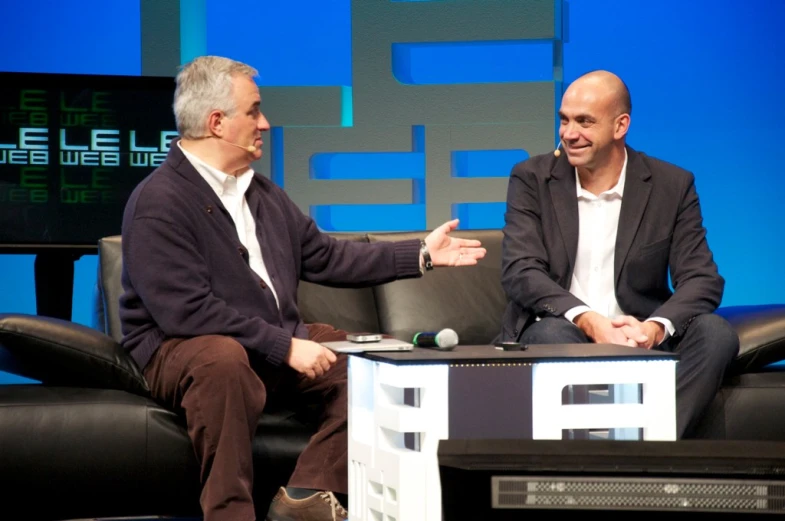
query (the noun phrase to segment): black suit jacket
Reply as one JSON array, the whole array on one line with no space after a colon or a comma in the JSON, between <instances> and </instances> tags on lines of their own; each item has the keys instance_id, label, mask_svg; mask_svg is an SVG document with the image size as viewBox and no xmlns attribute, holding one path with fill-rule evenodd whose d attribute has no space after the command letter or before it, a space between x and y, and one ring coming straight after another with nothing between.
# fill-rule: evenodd
<instances>
[{"instance_id":1,"label":"black suit jacket","mask_svg":"<svg viewBox=\"0 0 785 521\"><path fill-rule=\"evenodd\" d=\"M675 336L681 336L696 315L712 312L720 305L725 280L720 276L707 242L694 177L690 172L627 147L628 158L626 178L619 220L614 263L615 295L623 312L640 320L655 316L669 319L676 329ZM561 315L573 307L586 304L568 292L576 260L579 230L575 172L564 154L559 158L547 154L533 157L514 166L509 181L505 219L502 262L502 284L509 300L503 320L502 335L503 340L517 340L525 328L536 316ZM673 289L669 285L669 271Z\"/></svg>"}]
</instances>

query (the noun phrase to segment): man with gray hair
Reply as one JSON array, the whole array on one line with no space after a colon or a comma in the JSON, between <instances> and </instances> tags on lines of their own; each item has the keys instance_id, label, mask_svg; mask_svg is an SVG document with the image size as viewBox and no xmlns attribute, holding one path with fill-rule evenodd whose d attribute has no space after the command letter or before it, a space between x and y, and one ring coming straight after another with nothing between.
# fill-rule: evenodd
<instances>
[{"instance_id":1,"label":"man with gray hair","mask_svg":"<svg viewBox=\"0 0 785 521\"><path fill-rule=\"evenodd\" d=\"M275 497L267 515L268 521L326 521L349 517L334 494L347 494L347 355L336 355L319 342L344 339L346 333L323 324L304 325L297 307L298 280L349 287L361 287L422 275L425 267L473 265L486 254L478 241L452 238L448 234L458 225L455 219L432 231L425 239L371 244L337 240L321 232L278 186L251 169L250 164L261 157L262 134L270 127L260 109L261 99L253 67L226 58L206 56L185 65L177 76L174 109L180 139L173 141L166 161L136 187L127 203L123 219L123 294L120 304L124 346L143 370L154 398L185 415L189 434L201 466L202 493L200 499L205 521L254 521L252 441L268 396L283 392L314 397L322 404L319 429L301 455L290 481Z\"/></svg>"}]
</instances>

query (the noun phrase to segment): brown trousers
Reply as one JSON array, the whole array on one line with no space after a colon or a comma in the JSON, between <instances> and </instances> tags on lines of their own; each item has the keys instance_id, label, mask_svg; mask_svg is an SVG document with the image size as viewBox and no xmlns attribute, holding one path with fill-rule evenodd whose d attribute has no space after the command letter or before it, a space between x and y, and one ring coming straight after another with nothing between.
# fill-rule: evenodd
<instances>
[{"instance_id":1,"label":"brown trousers","mask_svg":"<svg viewBox=\"0 0 785 521\"><path fill-rule=\"evenodd\" d=\"M318 430L300 456L288 486L347 493L348 489L347 386L347 356L339 354L337 363L322 376L310 381L287 366L277 367L254 361L254 353L246 351L238 342L228 337L212 335L187 339L173 338L163 342L144 371L154 399L185 416L189 435L201 466L202 491L200 500L205 521L250 521L255 519L252 495L253 481L252 441L267 399L281 393L287 399L296 394L307 399L315 398L323 405ZM324 324L308 325L310 339L318 342L345 339L347 333Z\"/></svg>"}]
</instances>

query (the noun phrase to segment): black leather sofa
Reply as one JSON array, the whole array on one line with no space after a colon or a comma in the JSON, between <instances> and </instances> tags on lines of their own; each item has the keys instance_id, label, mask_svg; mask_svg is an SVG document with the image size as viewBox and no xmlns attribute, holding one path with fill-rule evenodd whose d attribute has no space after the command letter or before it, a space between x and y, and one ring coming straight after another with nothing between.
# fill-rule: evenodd
<instances>
[{"instance_id":1,"label":"black leather sofa","mask_svg":"<svg viewBox=\"0 0 785 521\"><path fill-rule=\"evenodd\" d=\"M11 314L0 315L0 370L31 378L42 383L0 386L0 502L7 513L20 507L28 520L58 520L95 517L157 516L199 517L199 471L182 417L152 401L140 370L119 345L120 237L100 240L96 325L95 329L51 318ZM410 340L414 332L450 327L458 332L462 344L488 344L497 333L506 300L500 285L501 233L498 229L455 233L459 236L480 238L489 253L476 267L434 270L421 279L406 280L366 289L331 288L302 283L299 295L301 309L306 322L324 322L349 331L379 331ZM700 438L785 441L785 370L770 364L785 359L785 305L726 307L719 312L728 318L740 334L741 351L699 429ZM313 429L284 404L271 404L260 422L254 444L255 472L255 498L261 519L277 486L284 483ZM345 240L385 241L424 236L425 232L338 235Z\"/></svg>"}]
</instances>

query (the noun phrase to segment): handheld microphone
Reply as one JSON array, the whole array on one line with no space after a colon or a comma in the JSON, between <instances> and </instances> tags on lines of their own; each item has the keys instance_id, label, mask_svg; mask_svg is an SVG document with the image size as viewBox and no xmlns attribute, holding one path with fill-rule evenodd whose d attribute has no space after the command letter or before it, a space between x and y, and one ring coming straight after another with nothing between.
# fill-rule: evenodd
<instances>
[{"instance_id":1,"label":"handheld microphone","mask_svg":"<svg viewBox=\"0 0 785 521\"><path fill-rule=\"evenodd\" d=\"M560 157L561 153L560 147L562 147L562 140L560 139L558 144L556 148L553 153L556 158Z\"/></svg>"},{"instance_id":2,"label":"handheld microphone","mask_svg":"<svg viewBox=\"0 0 785 521\"><path fill-rule=\"evenodd\" d=\"M242 149L250 153L254 153L257 151L257 147L253 145L245 146L240 145L229 141L222 138L219 138L229 144Z\"/></svg>"},{"instance_id":3,"label":"handheld microphone","mask_svg":"<svg viewBox=\"0 0 785 521\"><path fill-rule=\"evenodd\" d=\"M454 330L447 328L437 332L419 332L414 335L412 343L416 346L419 347L433 348L439 350L452 350L458 343L458 335Z\"/></svg>"}]
</instances>

